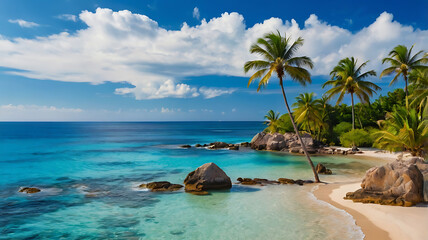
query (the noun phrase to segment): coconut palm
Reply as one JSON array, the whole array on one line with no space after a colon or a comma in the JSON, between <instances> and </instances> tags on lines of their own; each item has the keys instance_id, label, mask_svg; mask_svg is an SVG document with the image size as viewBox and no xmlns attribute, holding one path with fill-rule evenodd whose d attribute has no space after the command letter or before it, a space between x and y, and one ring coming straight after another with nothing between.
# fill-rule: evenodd
<instances>
[{"instance_id":1,"label":"coconut palm","mask_svg":"<svg viewBox=\"0 0 428 240\"><path fill-rule=\"evenodd\" d=\"M296 102L292 105L294 108L293 110L296 123L301 124L302 129L304 129L310 133L310 134L314 133L318 129L320 129L323 122L322 120L321 113L322 106L320 101L314 98L314 93L304 93L296 97Z\"/></svg>"},{"instance_id":2,"label":"coconut palm","mask_svg":"<svg viewBox=\"0 0 428 240\"><path fill-rule=\"evenodd\" d=\"M412 54L413 46L409 49L403 45L398 45L389 53L387 57L382 60L382 64L387 63L391 65L382 71L380 78L384 76L391 75L395 72L395 75L390 84L391 85L396 82L398 78L402 75L404 79L405 83L406 103L408 96L408 75L412 69L421 69L428 67L423 65L423 64L428 62L428 56L426 53L424 56L424 51L420 51L413 55Z\"/></svg>"},{"instance_id":3,"label":"coconut palm","mask_svg":"<svg viewBox=\"0 0 428 240\"><path fill-rule=\"evenodd\" d=\"M350 58L346 58L339 61L338 65L334 68L330 74L332 79L324 83L322 87L330 85L333 87L325 93L329 99L336 95L339 95L336 105L343 101L344 96L348 93L351 95L352 111L352 129L355 129L355 118L354 99L354 95L356 95L362 103L369 103L370 98L376 91L382 89L374 83L368 81L364 81L364 79L370 76L376 76L376 72L372 70L362 73L361 72L366 65L368 61L364 62L358 67L357 60L352 57Z\"/></svg>"},{"instance_id":4,"label":"coconut palm","mask_svg":"<svg viewBox=\"0 0 428 240\"><path fill-rule=\"evenodd\" d=\"M268 33L263 37L258 39L250 48L250 53L254 53L261 56L263 60L255 60L246 62L244 66L245 73L251 70L257 70L249 79L248 86L256 79L260 79L257 91L266 86L268 83L273 73L275 73L278 78L285 104L294 129L302 146L302 148L311 167L315 177L315 181L319 183L319 178L312 161L301 138L300 134L293 118L285 93L283 81L286 75L290 76L292 80L304 85L311 82L311 75L305 67L313 68L313 64L310 58L303 56L295 56L297 51L303 44L304 40L300 37L294 42L288 37L286 35L282 36L278 30L277 33Z\"/></svg>"},{"instance_id":5,"label":"coconut palm","mask_svg":"<svg viewBox=\"0 0 428 240\"><path fill-rule=\"evenodd\" d=\"M422 156L426 151L428 140L428 122L427 115L418 114L415 108L409 110L404 107L397 107L393 112L387 113L386 120L380 120L378 123L382 131L375 132L373 135L375 138L374 146L392 151L397 151L401 150L408 151L414 156Z\"/></svg>"},{"instance_id":6,"label":"coconut palm","mask_svg":"<svg viewBox=\"0 0 428 240\"><path fill-rule=\"evenodd\" d=\"M279 113L276 113L272 110L271 110L263 117L266 119L265 124L268 125L269 130L273 133L277 132L277 126L280 115Z\"/></svg>"},{"instance_id":7,"label":"coconut palm","mask_svg":"<svg viewBox=\"0 0 428 240\"><path fill-rule=\"evenodd\" d=\"M413 107L417 107L421 110L428 100L428 69L415 69L410 72L409 77L409 82L415 87L412 94L409 96L412 101L411 100L410 106Z\"/></svg>"}]
</instances>

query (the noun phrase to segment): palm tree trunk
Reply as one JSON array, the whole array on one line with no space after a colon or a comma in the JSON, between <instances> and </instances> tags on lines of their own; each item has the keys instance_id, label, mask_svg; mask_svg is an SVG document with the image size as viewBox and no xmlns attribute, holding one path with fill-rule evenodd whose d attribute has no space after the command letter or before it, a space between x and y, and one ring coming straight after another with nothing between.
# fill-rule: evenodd
<instances>
[{"instance_id":1,"label":"palm tree trunk","mask_svg":"<svg viewBox=\"0 0 428 240\"><path fill-rule=\"evenodd\" d=\"M320 181L317 173L309 155L306 149L306 147L302 139L295 123L289 106L287 100L284 89L283 84L282 78L280 78L280 84L282 91L283 96L288 113L290 117L291 122L297 135L300 142L303 150L310 165L314 174L315 180L315 182L319 183Z\"/></svg>"},{"instance_id":2,"label":"palm tree trunk","mask_svg":"<svg viewBox=\"0 0 428 240\"><path fill-rule=\"evenodd\" d=\"M407 74L404 74L405 85L405 89L406 99L408 98L408 83Z\"/></svg>"},{"instance_id":3,"label":"palm tree trunk","mask_svg":"<svg viewBox=\"0 0 428 240\"><path fill-rule=\"evenodd\" d=\"M354 105L354 101L353 94L351 91L352 110L352 128L354 131L355 127L355 120Z\"/></svg>"}]
</instances>

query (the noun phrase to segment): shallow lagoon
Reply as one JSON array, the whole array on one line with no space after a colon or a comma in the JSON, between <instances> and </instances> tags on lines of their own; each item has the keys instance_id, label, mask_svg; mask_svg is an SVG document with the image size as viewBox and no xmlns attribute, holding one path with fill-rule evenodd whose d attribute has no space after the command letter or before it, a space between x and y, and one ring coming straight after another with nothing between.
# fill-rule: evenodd
<instances>
[{"instance_id":1,"label":"shallow lagoon","mask_svg":"<svg viewBox=\"0 0 428 240\"><path fill-rule=\"evenodd\" d=\"M0 123L0 239L106 239L110 238L129 239L362 239L362 233L348 214L315 199L311 192L316 185L296 186L292 185L257 187L234 185L230 191L219 191L207 196L196 196L182 192L166 193L153 193L136 188L143 182L165 180L181 184L188 172L207 162L215 162L234 180L238 177L256 177L274 179L281 177L312 179L312 173L304 157L270 152L258 152L247 149L239 151L196 149L180 149L178 145L223 141L236 143L250 140L255 133L261 131L264 126L259 122L170 122L166 123ZM331 176L321 176L323 181L333 182L355 179L377 162L337 156L315 156L312 161L325 163L335 174ZM40 186L43 192L31 195L16 193L20 186Z\"/></svg>"}]
</instances>

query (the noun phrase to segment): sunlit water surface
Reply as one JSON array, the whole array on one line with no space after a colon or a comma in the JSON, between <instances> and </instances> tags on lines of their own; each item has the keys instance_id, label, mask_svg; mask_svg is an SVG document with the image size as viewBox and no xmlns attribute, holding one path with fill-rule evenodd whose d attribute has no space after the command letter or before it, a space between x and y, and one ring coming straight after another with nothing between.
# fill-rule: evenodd
<instances>
[{"instance_id":1,"label":"sunlit water surface","mask_svg":"<svg viewBox=\"0 0 428 240\"><path fill-rule=\"evenodd\" d=\"M230 191L218 191L206 196L195 196L182 191L170 193L153 193L137 188L140 183L163 180L181 184L187 174L204 163L215 162L234 180L239 177L312 179L312 173L305 158L300 156L243 149L239 151L196 149L180 149L178 145L224 141L234 143L250 141L253 135L265 127L259 122L170 122L166 123L0 123L0 239L192 239L362 239L363 234L350 215L316 199L311 192L316 185L285 185L257 187L234 185ZM365 171L377 162L336 156L314 156L312 161L325 163L336 174L329 176L322 176L322 180L330 182L351 180L361 176ZM29 195L17 192L20 186L32 186L41 188L42 192Z\"/></svg>"}]
</instances>

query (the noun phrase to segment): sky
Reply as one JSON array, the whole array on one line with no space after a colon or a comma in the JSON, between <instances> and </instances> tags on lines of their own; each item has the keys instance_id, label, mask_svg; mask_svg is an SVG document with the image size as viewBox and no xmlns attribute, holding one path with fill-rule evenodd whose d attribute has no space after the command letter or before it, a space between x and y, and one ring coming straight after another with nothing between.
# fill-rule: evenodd
<instances>
[{"instance_id":1,"label":"sky","mask_svg":"<svg viewBox=\"0 0 428 240\"><path fill-rule=\"evenodd\" d=\"M269 1L268 5L257 1L236 1L120 0L1 0L0 5L0 121L260 121L269 109L282 113L286 113L277 78L272 78L267 88L257 92L257 83L246 88L250 74L243 73L243 66L246 61L259 59L248 51L252 43L266 33L278 30L294 39L302 36L306 41L296 54L310 57L316 66L311 71L313 83L302 87L286 76L285 88L289 101L294 102L295 97L304 92L314 92L318 98L327 90L320 87L329 79L329 73L341 58L354 56L361 63L369 60L366 70L374 70L379 74L386 66L381 64L381 60L396 45L414 46L415 51L428 50L428 0L405 1L357 1ZM391 78L373 77L369 79L383 88L375 97L403 86L403 81L388 87ZM346 97L344 102L349 104L350 98Z\"/></svg>"}]
</instances>

